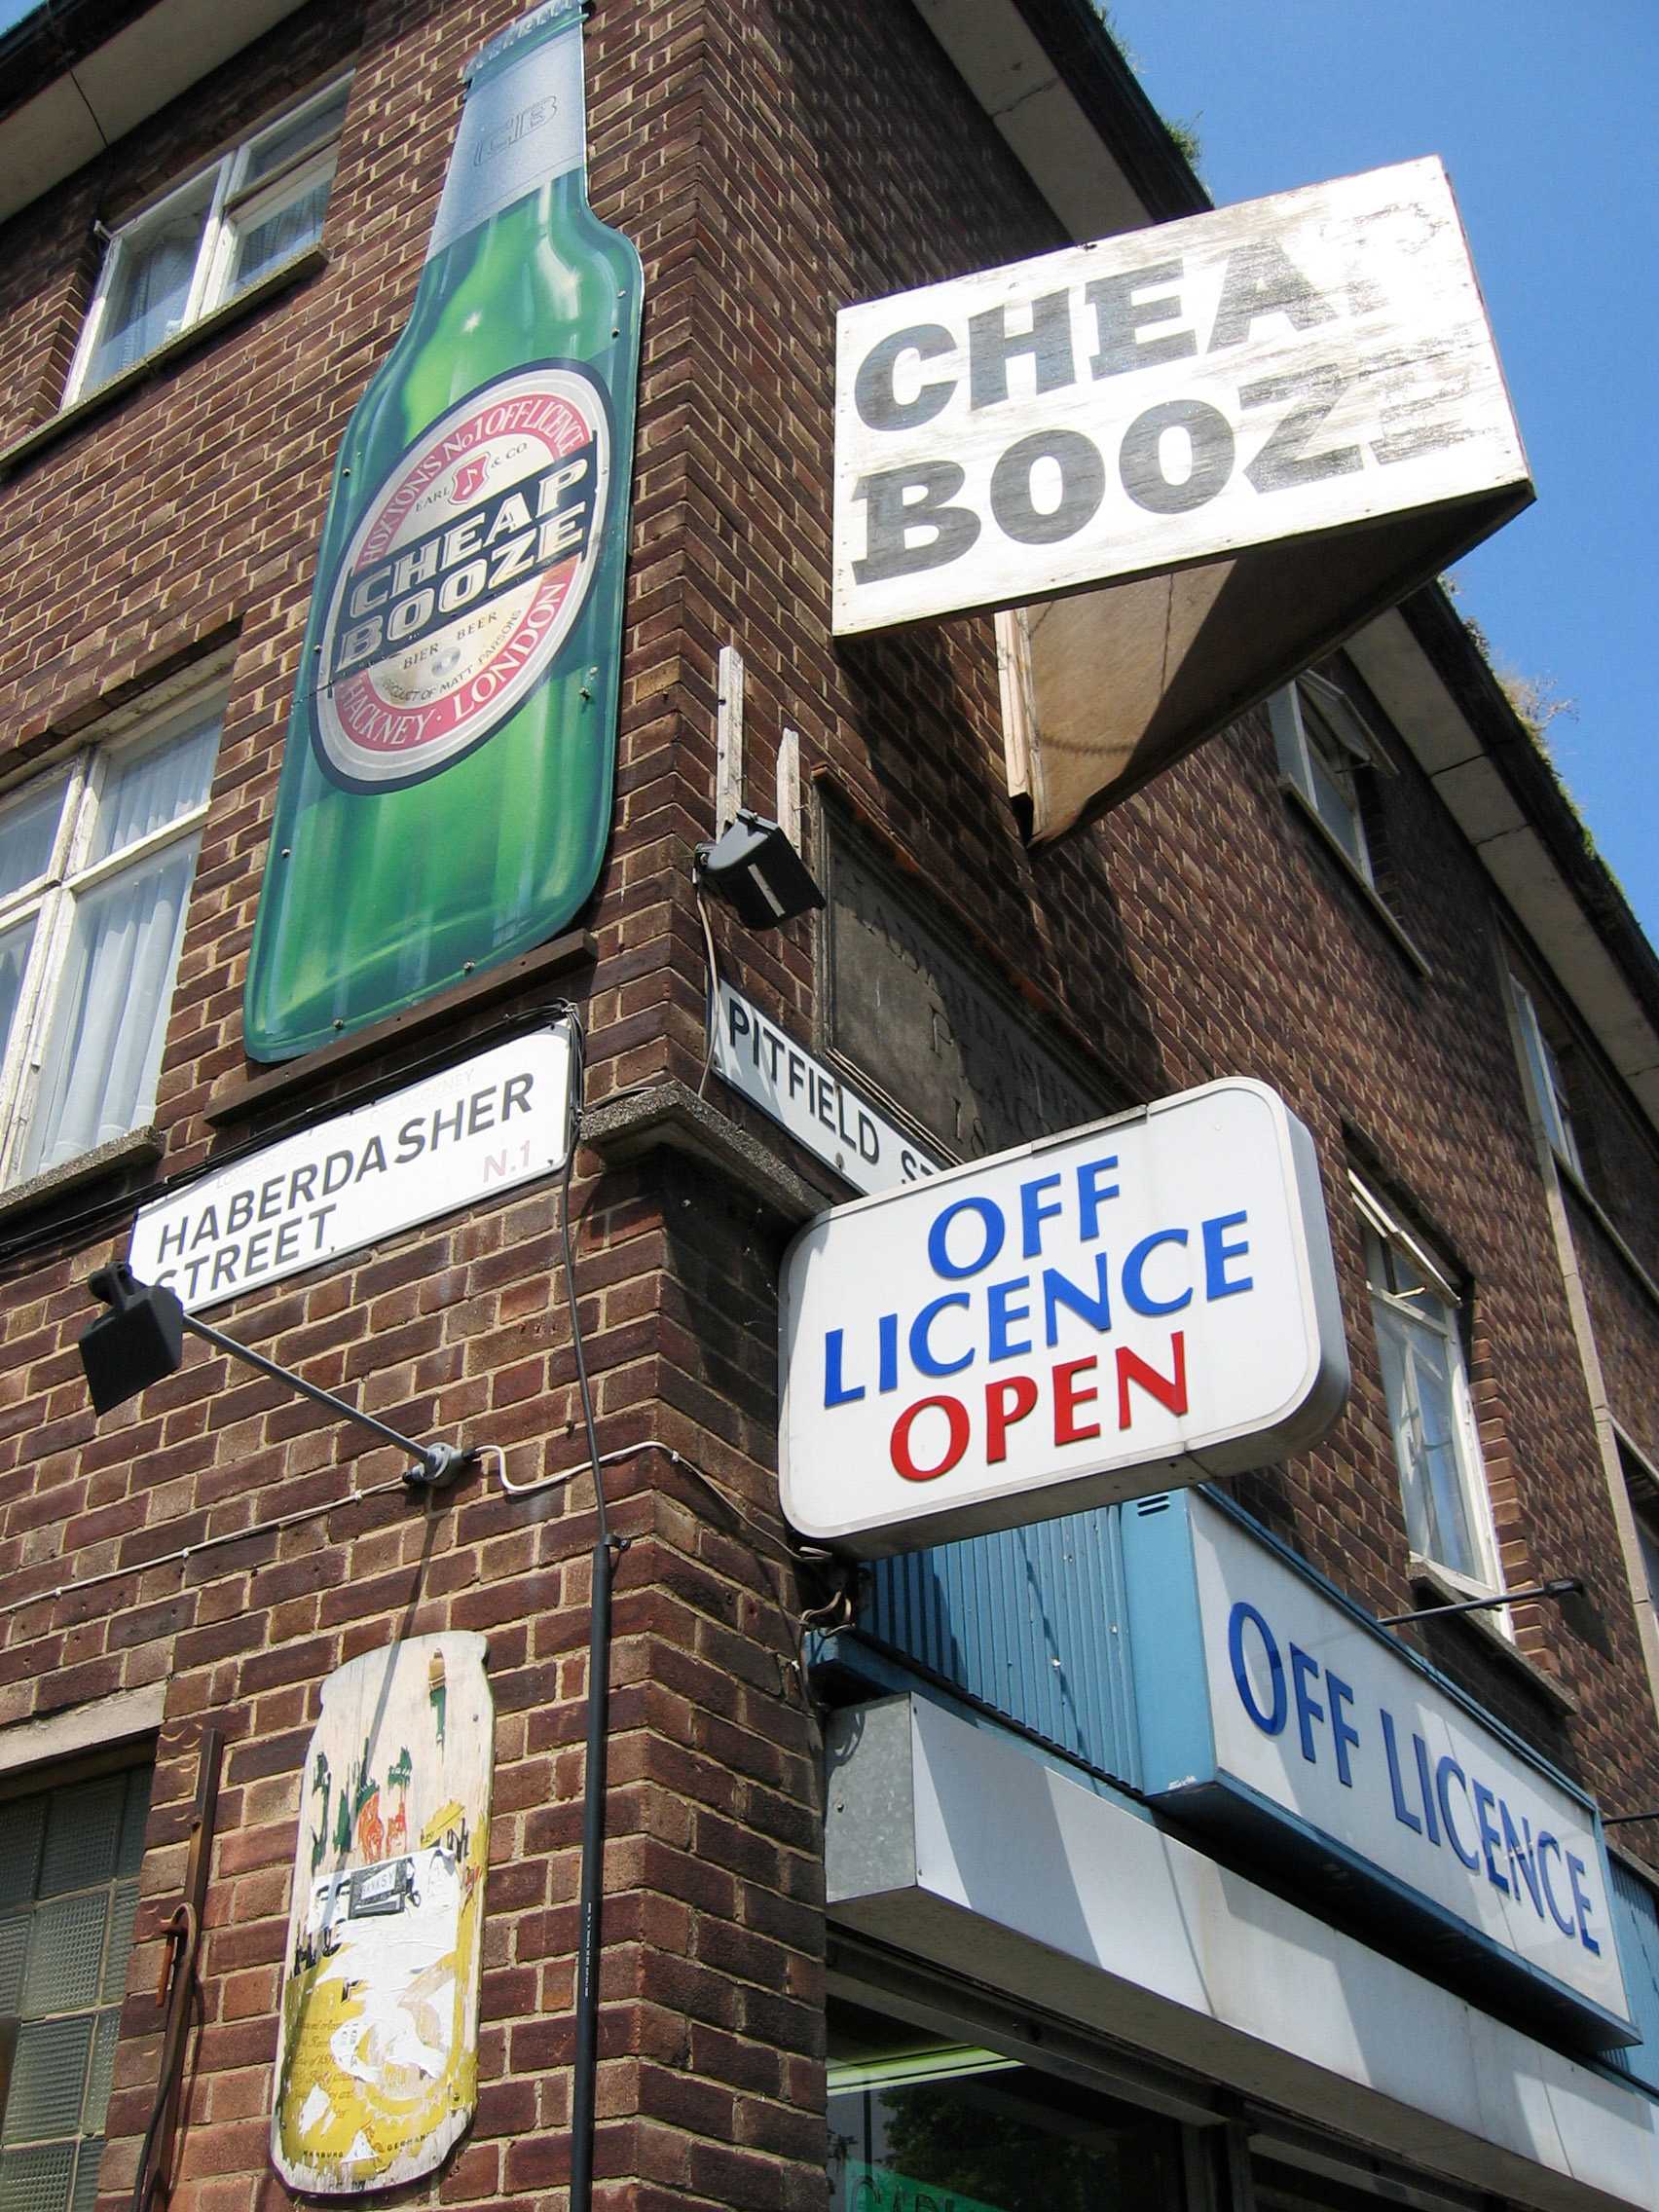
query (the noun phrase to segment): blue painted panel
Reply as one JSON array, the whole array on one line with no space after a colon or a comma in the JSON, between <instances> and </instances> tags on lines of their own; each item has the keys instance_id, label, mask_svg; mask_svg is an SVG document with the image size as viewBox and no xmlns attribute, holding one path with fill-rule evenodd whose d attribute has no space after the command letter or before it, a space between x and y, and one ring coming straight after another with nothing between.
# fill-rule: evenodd
<instances>
[{"instance_id":1,"label":"blue painted panel","mask_svg":"<svg viewBox=\"0 0 1659 2212\"><path fill-rule=\"evenodd\" d=\"M1659 2095L1659 1898L1616 1858L1609 1857L1609 1896L1615 1932L1632 2018L1643 2039L1637 2046L1606 2054L1611 2065Z\"/></svg>"},{"instance_id":2,"label":"blue painted panel","mask_svg":"<svg viewBox=\"0 0 1659 2212\"><path fill-rule=\"evenodd\" d=\"M1127 1502L1119 1508L1126 1596L1125 1618L1142 1759L1143 1786L1152 1797L1206 1781L1216 1772L1216 1758L1191 1529L1191 1493L1180 1490Z\"/></svg>"},{"instance_id":3,"label":"blue painted panel","mask_svg":"<svg viewBox=\"0 0 1659 2212\"><path fill-rule=\"evenodd\" d=\"M1016 1725L1108 1777L1138 1788L1139 1767L1128 1676L1122 1566L1116 1511L1106 1508L875 1562L858 1633L917 1665Z\"/></svg>"}]
</instances>

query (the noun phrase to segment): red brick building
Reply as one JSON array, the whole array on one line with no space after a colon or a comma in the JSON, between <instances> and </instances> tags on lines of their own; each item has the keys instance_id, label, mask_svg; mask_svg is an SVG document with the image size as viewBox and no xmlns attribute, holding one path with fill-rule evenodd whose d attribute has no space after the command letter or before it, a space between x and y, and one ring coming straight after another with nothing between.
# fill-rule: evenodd
<instances>
[{"instance_id":1,"label":"red brick building","mask_svg":"<svg viewBox=\"0 0 1659 2212\"><path fill-rule=\"evenodd\" d=\"M1205 198L1085 0L599 0L584 30L589 199L645 271L613 814L598 890L557 935L289 1060L247 1057L241 997L335 452L365 384L407 322L475 50L514 19L512 1L58 0L0 37L1 528L10 620L0 641L0 1245L7 1355L0 1450L0 2207L128 2201L168 2081L171 2201L215 2212L289 2199L269 2154L296 1858L314 1812L308 1746L334 1670L417 1636L480 1634L494 1705L475 2116L411 2202L548 2208L570 2199L594 1493L562 1269L560 1178L527 1179L213 1305L215 1326L421 1439L494 1448L450 1490L410 1492L397 1455L209 1347L99 1419L75 1347L141 1206L539 1028L569 999L587 1031L585 1116L567 1198L616 1563L598 2025L596 2199L614 2206L1016 2205L1609 2207L1659 2195L1659 966L1540 754L1435 585L1070 839L1031 847L1009 796L996 629L981 615L837 643L829 610L835 309L1201 209ZM1475 1905L1424 1899L1306 1811L1277 1828L1183 1801L1155 1768L1175 1644L1128 1505L852 1569L796 1541L778 1506L778 1268L793 1231L860 1188L708 1064L708 965L691 860L738 797L790 830L829 904L766 932L712 908L719 978L921 1161L970 1160L1235 1075L1271 1085L1314 1139L1353 1376L1346 1410L1318 1447L1176 1501L1183 1541L1279 1575L1445 1728L1412 1801L1388 1733L1394 1840L1470 1868ZM223 1735L192 2021L170 2047L158 2002L210 1729ZM1309 1767L1331 1773L1341 1703L1285 1639L1276 1732ZM1587 1860L1550 1862L1524 1790L1583 1820ZM1582 1590L1378 1630L1399 1615L1567 1579ZM1555 1929L1610 1999L1542 1962Z\"/></svg>"}]
</instances>

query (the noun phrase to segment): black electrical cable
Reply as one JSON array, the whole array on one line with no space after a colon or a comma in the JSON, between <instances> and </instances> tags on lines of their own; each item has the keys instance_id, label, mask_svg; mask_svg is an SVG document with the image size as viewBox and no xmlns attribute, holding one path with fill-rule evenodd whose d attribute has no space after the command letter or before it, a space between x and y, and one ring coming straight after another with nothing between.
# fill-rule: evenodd
<instances>
[{"instance_id":1,"label":"black electrical cable","mask_svg":"<svg viewBox=\"0 0 1659 2212\"><path fill-rule=\"evenodd\" d=\"M704 1097L715 1055L719 1016L719 981L716 946L705 887L699 874L695 884L697 910L705 942L707 963L706 993L707 1044L696 1095L700 1100Z\"/></svg>"},{"instance_id":2,"label":"black electrical cable","mask_svg":"<svg viewBox=\"0 0 1659 2212\"><path fill-rule=\"evenodd\" d=\"M571 1037L571 1122L561 1188L561 1239L575 1372L594 1481L598 1530L591 1560L590 1610L583 1819L580 1874L574 2051L571 2095L571 2212L591 2212L597 2080L599 1976L602 1952L603 1864L608 1758L611 1599L616 1567L626 1542L611 1536L579 1315L570 1223L570 1193L585 1089L585 1034L574 1007L565 1009Z\"/></svg>"}]
</instances>

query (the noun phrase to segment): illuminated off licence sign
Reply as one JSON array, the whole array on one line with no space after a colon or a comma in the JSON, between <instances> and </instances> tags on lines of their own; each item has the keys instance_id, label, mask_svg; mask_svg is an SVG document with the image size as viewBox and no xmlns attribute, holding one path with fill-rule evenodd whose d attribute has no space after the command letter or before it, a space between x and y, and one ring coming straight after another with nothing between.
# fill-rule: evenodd
<instances>
[{"instance_id":1,"label":"illuminated off licence sign","mask_svg":"<svg viewBox=\"0 0 1659 2212\"><path fill-rule=\"evenodd\" d=\"M1157 1665L1133 1670L1145 1789L1151 1798L1195 1826L1215 1826L1293 1873L1300 1887L1354 1899L1358 1885L1372 1890L1396 1936L1434 1941L1442 1967L1458 1960L1458 1986L1476 1987L1478 1970L1508 1969L1503 1985L1513 1993L1518 1973L1573 2013L1593 2046L1636 2041L1618 1954L1604 1848L1595 1805L1301 1564L1206 1495L1193 1493L1164 1510L1126 1507L1121 1526L1132 1652L1156 1654Z\"/></svg>"},{"instance_id":2,"label":"illuminated off licence sign","mask_svg":"<svg viewBox=\"0 0 1659 2212\"><path fill-rule=\"evenodd\" d=\"M1273 1092L1254 1081L1232 1078L1112 1120L941 1173L922 1185L851 1202L816 1218L789 1248L782 1287L780 1480L785 1513L802 1533L865 1557L1018 1524L1232 1472L1315 1442L1342 1408L1348 1370L1312 1138Z\"/></svg>"},{"instance_id":3,"label":"illuminated off licence sign","mask_svg":"<svg viewBox=\"0 0 1659 2212\"><path fill-rule=\"evenodd\" d=\"M848 308L837 316L833 627L841 636L977 608L1038 601L1072 588L1215 560L1258 545L1499 494L1528 495L1527 466L1450 186L1438 159L1429 158L1236 205Z\"/></svg>"}]
</instances>

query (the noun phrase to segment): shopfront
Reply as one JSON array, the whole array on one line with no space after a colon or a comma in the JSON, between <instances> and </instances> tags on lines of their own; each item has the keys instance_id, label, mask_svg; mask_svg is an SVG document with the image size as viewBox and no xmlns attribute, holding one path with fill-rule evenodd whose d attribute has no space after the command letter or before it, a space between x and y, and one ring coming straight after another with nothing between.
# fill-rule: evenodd
<instances>
[{"instance_id":1,"label":"shopfront","mask_svg":"<svg viewBox=\"0 0 1659 2212\"><path fill-rule=\"evenodd\" d=\"M830 2171L841 2212L1021 2212L1053 2206L1338 2208L1371 2202L1572 2209L1659 2200L1659 2131L1644 2082L1653 1994L1639 1924L1653 1906L1612 1879L1594 1805L1211 1492L1151 1500L882 1566L861 1627L827 1646L829 1680L886 1692L840 1706L830 1727L827 1855L831 1928ZM1104 1567L1094 1618L1055 1639L1048 1668L1088 1741L1082 1757L1056 1751L1013 1641L998 1642L999 1552L1029 1546L1034 1578L1053 1546ZM1420 1738L1453 1812L1434 1843L1406 1794L1398 1748ZM1258 1747L1331 1796L1274 1808L1263 1766L1239 1780ZM952 1602L974 1588L984 1618L951 1642ZM1280 1671L1255 1648L1283 1632ZM1334 1749L1325 1718L1334 1706L1346 1731Z\"/></svg>"}]
</instances>

